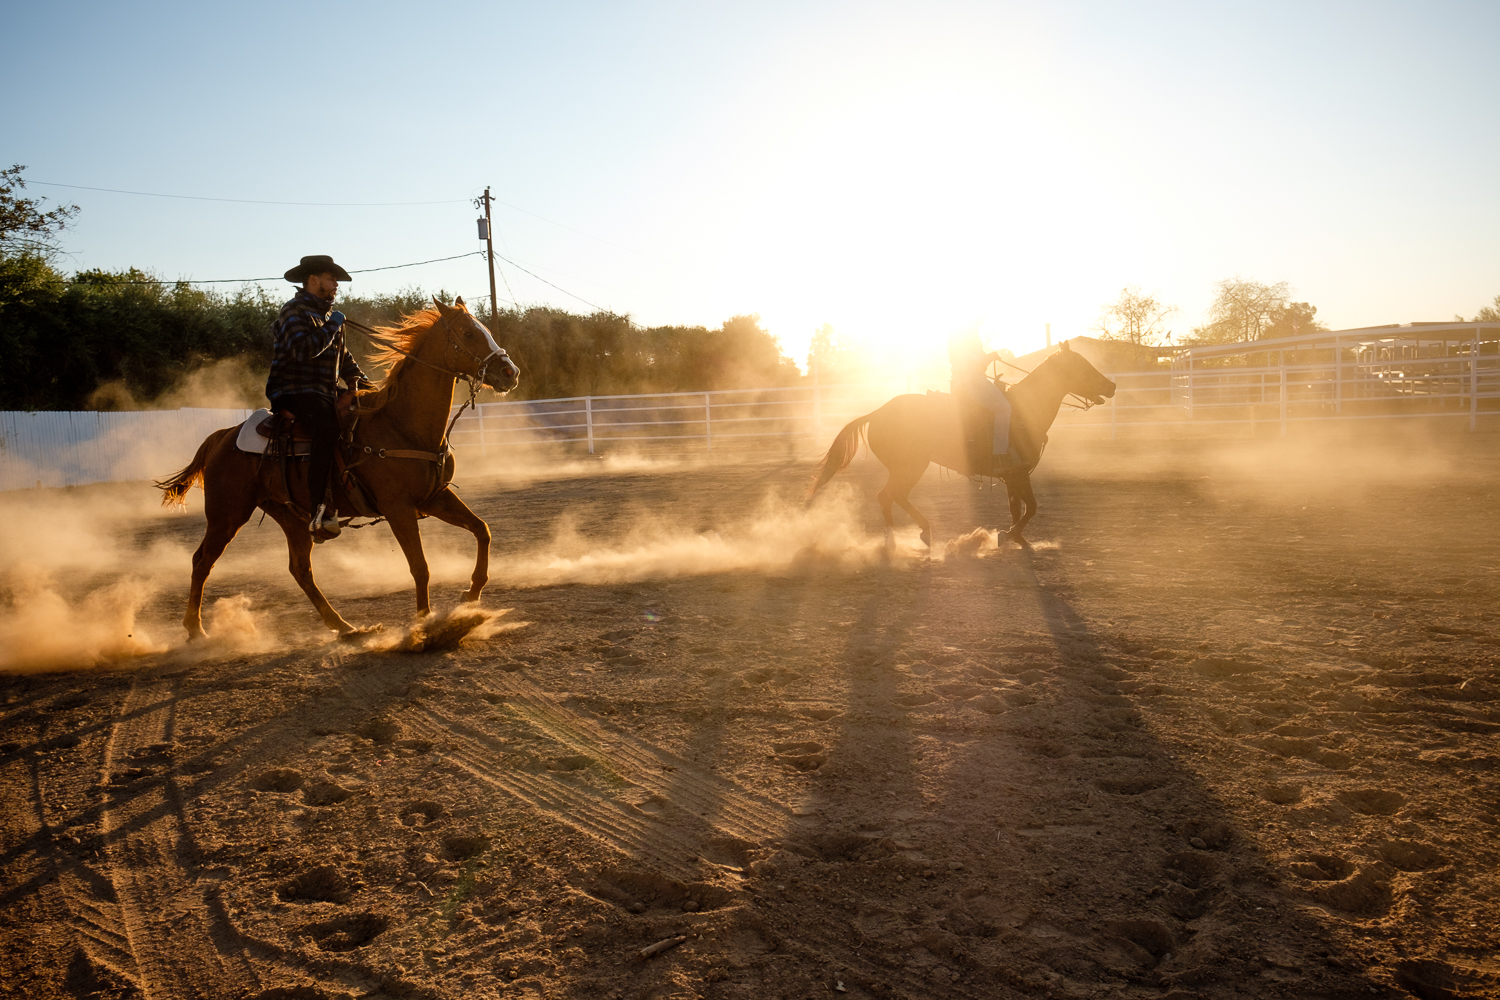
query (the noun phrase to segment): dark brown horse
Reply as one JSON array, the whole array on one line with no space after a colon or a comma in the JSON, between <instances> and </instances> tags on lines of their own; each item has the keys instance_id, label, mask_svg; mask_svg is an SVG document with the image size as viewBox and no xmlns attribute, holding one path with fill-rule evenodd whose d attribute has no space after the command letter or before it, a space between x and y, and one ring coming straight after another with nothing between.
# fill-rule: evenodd
<instances>
[{"instance_id":1,"label":"dark brown horse","mask_svg":"<svg viewBox=\"0 0 1500 1000\"><path fill-rule=\"evenodd\" d=\"M1007 539L1029 547L1021 532L1038 509L1030 477L1040 459L1048 432L1066 396L1074 393L1095 405L1114 395L1116 385L1065 343L1007 392L1012 408L1010 439L1013 451L1021 460L1021 467L1005 471L974 467L955 398L943 393L897 396L873 412L848 423L838 434L820 465L810 494L815 494L855 458L862 433L866 433L869 449L889 470L889 479L877 496L890 540L894 526L892 502L907 512L920 527L923 544L931 545L930 523L910 502L909 493L933 462L966 476L995 475L1006 483L1012 521Z\"/></svg>"},{"instance_id":2,"label":"dark brown horse","mask_svg":"<svg viewBox=\"0 0 1500 1000\"><path fill-rule=\"evenodd\" d=\"M407 315L400 326L376 331L382 349L375 358L392 364L381 386L358 394L355 409L359 415L348 459L377 511L387 520L406 557L414 580L418 615L429 612L429 573L418 529L418 515L429 515L472 532L478 543L477 561L465 601L478 601L486 580L491 531L449 488L455 464L445 438L457 378L509 392L518 383L519 371L485 328L473 318L460 297L452 308L434 299L435 307ZM235 446L239 427L216 431L203 442L190 465L161 483L164 505L185 504L185 495L195 483L204 487L207 530L194 558L185 624L191 639L204 635L201 618L204 585L214 563L258 507L280 524L288 540L291 573L330 628L345 636L359 632L333 609L315 583L312 572L305 462L291 462L297 471L285 478L280 460L243 452ZM358 513L341 487L334 488L339 514L352 517Z\"/></svg>"}]
</instances>

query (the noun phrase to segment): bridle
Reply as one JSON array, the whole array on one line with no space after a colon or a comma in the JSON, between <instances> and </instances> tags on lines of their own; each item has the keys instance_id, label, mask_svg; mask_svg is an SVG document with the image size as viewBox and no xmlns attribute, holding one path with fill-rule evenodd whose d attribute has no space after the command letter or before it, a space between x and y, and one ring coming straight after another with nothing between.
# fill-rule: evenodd
<instances>
[{"instance_id":1,"label":"bridle","mask_svg":"<svg viewBox=\"0 0 1500 1000\"><path fill-rule=\"evenodd\" d=\"M374 335L382 346L406 358L440 373L465 382L469 390L468 398L453 416L442 435L436 452L382 449L377 452L368 447L364 449L367 454L382 458L412 458L431 461L442 465L450 451L448 441L454 426L467 409L476 405L478 392L485 383L488 367L497 357L509 360L508 352L498 347L482 357L466 348L447 325L448 317L441 314L433 327L443 327L447 335L450 352L457 351L467 355L477 363L475 375L433 364L384 340L379 331L346 318L346 324L368 335ZM363 457L353 464L363 462Z\"/></svg>"},{"instance_id":2,"label":"bridle","mask_svg":"<svg viewBox=\"0 0 1500 1000\"><path fill-rule=\"evenodd\" d=\"M448 438L457 421L469 407L476 405L478 392L485 383L488 366L497 357L509 360L508 352L498 346L488 354L482 357L469 350L447 325L448 316L440 315L435 327L443 327L447 335L450 352L455 350L467 355L477 363L477 372L472 375L464 372L435 365L411 353L385 341L379 340L382 346L405 358L466 383L470 395L451 420L440 441L439 454L446 454ZM346 324L364 333L380 338L381 334L376 330L346 318Z\"/></svg>"},{"instance_id":3,"label":"bridle","mask_svg":"<svg viewBox=\"0 0 1500 1000\"><path fill-rule=\"evenodd\" d=\"M1066 391L1061 405L1086 411L1097 405L1102 405L1077 392ZM1032 372L1001 357L1000 363L1021 371L1028 376ZM1068 402L1066 396L1071 396L1079 400L1078 404Z\"/></svg>"}]
</instances>

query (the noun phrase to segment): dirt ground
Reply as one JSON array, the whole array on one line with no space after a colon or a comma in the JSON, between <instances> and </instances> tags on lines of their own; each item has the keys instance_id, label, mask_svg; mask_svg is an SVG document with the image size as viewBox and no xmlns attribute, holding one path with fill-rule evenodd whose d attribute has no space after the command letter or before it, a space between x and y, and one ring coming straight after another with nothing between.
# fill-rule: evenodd
<instances>
[{"instance_id":1,"label":"dirt ground","mask_svg":"<svg viewBox=\"0 0 1500 1000\"><path fill-rule=\"evenodd\" d=\"M928 559L903 517L895 551L886 555L872 495L883 479L861 459L810 512L793 503L811 471L808 462L570 467L525 478L460 479L465 497L495 530L495 577L483 606L506 611L446 650L442 625L409 634L410 587L383 526L345 536L314 555L324 590L350 621L387 625L372 648L332 642L287 574L275 525L247 526L210 584L210 644L187 651L178 626L203 495L185 516L138 508L141 484L11 495L6 524L25 503L69 524L70 505L124 506L106 574L71 561L49 577L66 615L41 638L64 643L109 617L99 589L136 573L135 656L80 647L78 668L0 677L0 994L19 997L477 998L1240 997L1499 997L1500 613L1494 521L1500 442L1485 434L1441 443L1055 443L1039 475L1033 553L967 533L1003 520L997 491L933 471L914 493L940 539ZM440 609L452 608L472 561L468 537L426 521ZM11 584L11 641L26 632L24 594Z\"/></svg>"}]
</instances>

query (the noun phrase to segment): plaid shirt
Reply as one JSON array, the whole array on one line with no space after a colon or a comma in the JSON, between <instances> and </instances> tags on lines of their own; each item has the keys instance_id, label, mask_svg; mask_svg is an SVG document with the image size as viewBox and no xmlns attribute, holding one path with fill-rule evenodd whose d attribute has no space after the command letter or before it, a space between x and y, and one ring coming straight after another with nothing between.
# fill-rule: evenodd
<instances>
[{"instance_id":1,"label":"plaid shirt","mask_svg":"<svg viewBox=\"0 0 1500 1000\"><path fill-rule=\"evenodd\" d=\"M341 378L349 388L370 387L370 383L345 345L342 327L332 329L327 322L332 309L331 301L320 298L303 289L281 309L276 323L272 361L266 389L266 396L274 401L280 395L296 393L313 393L332 398L338 396L337 379Z\"/></svg>"}]
</instances>

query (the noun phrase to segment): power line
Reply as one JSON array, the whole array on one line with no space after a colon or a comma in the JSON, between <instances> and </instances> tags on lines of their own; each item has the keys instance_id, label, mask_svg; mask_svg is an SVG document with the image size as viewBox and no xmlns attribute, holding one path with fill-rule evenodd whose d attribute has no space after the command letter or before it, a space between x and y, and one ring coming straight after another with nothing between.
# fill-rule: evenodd
<instances>
[{"instance_id":1,"label":"power line","mask_svg":"<svg viewBox=\"0 0 1500 1000\"><path fill-rule=\"evenodd\" d=\"M126 281L113 282L117 284L203 284L226 283L247 283L284 280L284 276L234 279L207 279L203 280L185 279L170 280L166 279L134 279ZM467 253L454 256L404 264L354 270L347 272L351 274L368 273L419 266L432 263L456 260L478 255L483 255L486 251L472 251ZM76 278L69 283L80 283Z\"/></svg>"},{"instance_id":2,"label":"power line","mask_svg":"<svg viewBox=\"0 0 1500 1000\"><path fill-rule=\"evenodd\" d=\"M532 272L506 257L496 253L496 257L509 263L514 267L523 272L559 291L595 308L603 312L613 312L613 310L599 305L581 297Z\"/></svg>"},{"instance_id":3,"label":"power line","mask_svg":"<svg viewBox=\"0 0 1500 1000\"><path fill-rule=\"evenodd\" d=\"M246 204L315 207L376 207L417 206L461 203L468 199L450 199L430 201L355 203L341 203L261 200L197 196L116 189L31 180L27 179L26 185L52 186L72 189L172 199Z\"/></svg>"},{"instance_id":4,"label":"power line","mask_svg":"<svg viewBox=\"0 0 1500 1000\"><path fill-rule=\"evenodd\" d=\"M680 265L656 256L583 231L498 199L492 199L494 204L503 206L579 235L672 267L679 267Z\"/></svg>"}]
</instances>

